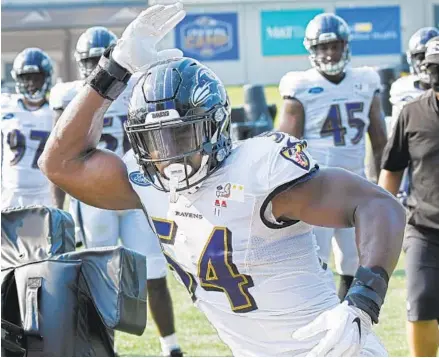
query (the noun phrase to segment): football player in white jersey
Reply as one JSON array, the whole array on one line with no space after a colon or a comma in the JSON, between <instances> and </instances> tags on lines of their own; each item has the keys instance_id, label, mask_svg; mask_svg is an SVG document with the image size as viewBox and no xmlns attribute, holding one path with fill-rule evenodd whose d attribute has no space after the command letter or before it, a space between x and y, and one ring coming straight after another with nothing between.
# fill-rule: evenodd
<instances>
[{"instance_id":1,"label":"football player in white jersey","mask_svg":"<svg viewBox=\"0 0 439 358\"><path fill-rule=\"evenodd\" d=\"M205 313L223 341L239 356L380 356L387 354L372 330L372 322L378 322L379 311L385 297L389 278L397 262L401 248L405 219L404 209L390 194L366 180L343 169L319 168L307 150L304 142L281 132L274 132L244 141L237 147L231 150L230 127L230 106L225 88L215 73L195 60L181 57L183 53L175 48L157 52L156 44L186 16L182 3L170 5L155 5L142 12L126 29L117 45L104 53L96 70L60 118L40 160L41 167L51 180L81 201L107 209L145 208L151 223L162 243L169 263L190 294L196 306ZM340 303L335 291L327 282L324 269L318 259L311 224L332 227L355 227L361 255L361 266L344 302ZM123 160L110 152L99 149L98 144L105 111L122 92L131 73L145 71L133 90L126 128L133 150L128 152Z\"/></svg>"},{"instance_id":2,"label":"football player in white jersey","mask_svg":"<svg viewBox=\"0 0 439 358\"><path fill-rule=\"evenodd\" d=\"M167 265L157 237L148 224L145 214L142 210L129 210L117 211L100 209L81 202L72 197L70 201L70 210L77 225L76 232L88 248L116 245L120 236L124 246L139 252L147 257L148 297L151 312L159 331L163 356L181 356L182 352L179 346L175 331L172 302L166 279ZM92 73L105 49L109 46L116 43L117 39L114 33L103 27L93 27L88 29L79 37L76 47L75 56L82 80L55 85L51 92L50 105L55 111L55 122L85 84L85 79ZM113 152L121 158L130 147L126 137L123 124L127 118L129 97L136 78L133 77L125 91L106 111L102 131L98 147ZM64 204L65 192L56 186L52 186L53 193L57 207L62 208Z\"/></svg>"},{"instance_id":3,"label":"football player in white jersey","mask_svg":"<svg viewBox=\"0 0 439 358\"><path fill-rule=\"evenodd\" d=\"M365 132L369 133L373 149L376 168L380 169L380 158L386 142L386 136L379 96L380 79L376 71L368 67L355 68L347 67L350 59L349 38L349 27L343 19L331 13L318 14L308 25L305 34L304 45L310 53L312 69L302 72L289 72L281 79L279 87L280 93L284 100L283 108L280 120L279 130L299 138L307 140L310 146L310 153L321 166L340 167L364 177L365 157ZM351 284L359 263L355 240L355 233L353 229L332 229L317 226L314 231L320 248L319 254L324 263L328 262L331 250L331 243L333 235L335 240L334 250L336 269L340 276L339 298L343 299Z\"/></svg>"},{"instance_id":4,"label":"football player in white jersey","mask_svg":"<svg viewBox=\"0 0 439 358\"><path fill-rule=\"evenodd\" d=\"M392 104L392 114L391 129L396 122L402 108L406 103L422 94L426 90L430 88L429 77L425 69L423 69L422 64L425 58L426 44L430 39L439 35L439 30L434 27L423 27L415 32L411 37L409 41L407 53L407 60L410 67L410 75L401 77L392 84L390 92L390 101Z\"/></svg>"},{"instance_id":5,"label":"football player in white jersey","mask_svg":"<svg viewBox=\"0 0 439 358\"><path fill-rule=\"evenodd\" d=\"M2 207L34 205L35 204L52 206L50 192L50 182L38 167L38 159L43 150L52 128L52 113L46 100L46 96L52 84L52 62L49 56L39 48L27 48L17 55L13 63L12 76L15 81L17 94L2 94L1 98L2 170L2 196L1 201Z\"/></svg>"}]
</instances>

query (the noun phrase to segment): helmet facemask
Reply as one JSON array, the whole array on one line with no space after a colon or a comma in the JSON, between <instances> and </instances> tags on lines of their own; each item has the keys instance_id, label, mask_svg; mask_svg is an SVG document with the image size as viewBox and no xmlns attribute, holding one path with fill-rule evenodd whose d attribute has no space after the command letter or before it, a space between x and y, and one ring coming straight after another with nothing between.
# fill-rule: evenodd
<instances>
[{"instance_id":1,"label":"helmet facemask","mask_svg":"<svg viewBox=\"0 0 439 358\"><path fill-rule=\"evenodd\" d=\"M408 63L410 66L410 70L411 74L417 76L421 82L425 84L429 84L430 80L429 75L424 64L425 56L425 47L423 50L418 52L412 53L407 53L407 57Z\"/></svg>"},{"instance_id":2,"label":"helmet facemask","mask_svg":"<svg viewBox=\"0 0 439 358\"><path fill-rule=\"evenodd\" d=\"M314 41L314 45L312 41L308 41L310 56L309 57L311 64L321 72L329 76L335 76L343 72L350 60L350 53L349 46L347 42L342 40L338 40L335 36L335 33L333 37L329 36L332 34L321 34L328 38L325 41L325 39ZM331 46L337 43L339 43L344 47L341 51L340 58L334 61L333 59L334 55L327 55L325 50L321 50L319 47Z\"/></svg>"},{"instance_id":3,"label":"helmet facemask","mask_svg":"<svg viewBox=\"0 0 439 358\"><path fill-rule=\"evenodd\" d=\"M91 74L98 64L100 59L100 56L96 56L94 57L90 57L82 59L77 60L77 63L81 79L85 79Z\"/></svg>"},{"instance_id":4,"label":"helmet facemask","mask_svg":"<svg viewBox=\"0 0 439 358\"><path fill-rule=\"evenodd\" d=\"M20 71L12 70L12 76L15 81L16 87L16 92L21 94L25 97L28 102L36 104L40 102L44 99L51 85L51 77L40 71L38 67L33 65L31 66L24 66Z\"/></svg>"},{"instance_id":5,"label":"helmet facemask","mask_svg":"<svg viewBox=\"0 0 439 358\"><path fill-rule=\"evenodd\" d=\"M146 179L157 189L172 193L189 189L199 184L221 164L230 152L231 142L229 137L230 115L228 107L218 105L203 115L187 115L181 118L176 110L167 110L149 113L129 113L125 128L138 162L142 169ZM132 122L142 124L127 124Z\"/></svg>"}]
</instances>

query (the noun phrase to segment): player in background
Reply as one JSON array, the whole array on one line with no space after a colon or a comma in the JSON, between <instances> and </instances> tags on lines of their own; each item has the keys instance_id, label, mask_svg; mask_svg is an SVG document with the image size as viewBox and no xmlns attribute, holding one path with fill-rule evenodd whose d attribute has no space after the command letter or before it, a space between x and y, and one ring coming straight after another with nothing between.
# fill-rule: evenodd
<instances>
[{"instance_id":1,"label":"player in background","mask_svg":"<svg viewBox=\"0 0 439 358\"><path fill-rule=\"evenodd\" d=\"M108 49L85 85L61 116L40 159L40 165L50 179L69 193L90 204L109 209L145 208L149 218L162 243L168 261L190 294L195 304L207 317L236 356L378 356L387 354L371 330L377 321L386 294L388 282L400 255L405 219L404 209L389 193L359 176L337 168L319 168L306 149L305 142L281 132L273 132L241 142L239 146L232 148L230 133L230 105L225 87L213 71L195 60L183 57L177 49L158 51L155 45L186 16L180 2L168 6L154 5L142 12L126 29L117 45ZM362 261L354 282L342 304L327 282L324 269L319 263L311 225L334 227L355 227ZM122 159L110 152L97 148L105 111L125 88L131 73L145 71L133 90L126 129L132 148Z\"/></svg>"},{"instance_id":2,"label":"player in background","mask_svg":"<svg viewBox=\"0 0 439 358\"><path fill-rule=\"evenodd\" d=\"M1 94L1 113L2 117L1 124L2 150L1 164L2 172L2 197L1 202L2 208L14 206L22 206L38 204L52 206L50 191L50 183L46 176L41 172L38 166L38 159L43 151L46 142L52 128L52 112L49 107L46 96L51 87L52 81L52 60L45 52L37 48L27 48L18 54L14 61L11 73L16 85L16 94Z\"/></svg>"},{"instance_id":3,"label":"player in background","mask_svg":"<svg viewBox=\"0 0 439 358\"><path fill-rule=\"evenodd\" d=\"M406 103L422 94L426 90L430 88L430 82L428 72L423 68L422 64L425 58L426 44L430 39L439 35L439 30L434 27L423 27L415 32L411 37L409 41L407 53L407 60L410 67L410 75L401 77L392 84L390 92L390 101L392 104L392 119L390 127L392 130L402 108ZM391 136L391 130L387 135Z\"/></svg>"},{"instance_id":4,"label":"player in background","mask_svg":"<svg viewBox=\"0 0 439 358\"><path fill-rule=\"evenodd\" d=\"M439 344L439 226L439 105L439 37L434 37L427 42L425 56L422 65L429 75L430 89L408 103L402 108L389 141L384 152L379 185L396 196L401 183L402 175L407 167L410 177L407 203L407 224L403 247L405 255L407 326L407 335L411 356L432 357L437 355Z\"/></svg>"},{"instance_id":5,"label":"player in background","mask_svg":"<svg viewBox=\"0 0 439 358\"><path fill-rule=\"evenodd\" d=\"M386 135L379 95L380 79L376 71L369 67L353 68L347 66L350 60L349 37L350 31L345 21L340 17L330 13L318 14L307 26L304 41L305 48L309 51L312 68L303 72L289 72L281 79L279 87L280 93L284 100L280 119L279 130L301 139L305 139L309 144L311 154L322 167L341 167L361 176L365 177L365 133L369 134L373 150L375 166L379 169L382 151L386 143ZM332 236L335 238L334 250L336 269L341 277L338 296L343 299L352 282L355 273L358 267L358 256L355 240L355 231L351 228L342 228L334 229L315 227L314 229L321 259L327 264L330 255Z\"/></svg>"},{"instance_id":6,"label":"player in background","mask_svg":"<svg viewBox=\"0 0 439 358\"><path fill-rule=\"evenodd\" d=\"M70 203L70 211L75 220L77 227L77 236L81 238L87 248L117 245L120 237L124 246L139 252L147 257L148 298L151 312L160 334L160 339L163 356L181 356L182 353L178 343L175 331L172 302L166 279L167 269L167 264L162 252L158 239L150 227L143 210L128 210L116 211L99 209L71 198ZM79 37L74 54L82 80L54 85L50 98L50 105L55 111L55 124L64 110L84 85L86 78L92 73L105 49L117 41L116 34L103 27L93 27L88 29ZM123 124L127 118L128 102L132 87L136 80L134 76L125 92L110 106L106 112L99 144L99 148L108 150L121 157L129 148L124 129ZM53 184L53 193L56 206L60 208L64 206L65 192Z\"/></svg>"},{"instance_id":7,"label":"player in background","mask_svg":"<svg viewBox=\"0 0 439 358\"><path fill-rule=\"evenodd\" d=\"M392 84L390 92L390 101L392 104L392 114L390 122L388 125L389 130L388 135L390 138L399 115L404 105L416 98L430 88L430 77L423 65L425 59L426 45L429 40L434 37L439 36L439 30L434 27L425 27L416 31L411 37L409 41L407 53L407 60L410 67L410 75L401 77ZM407 200L409 187L409 179L408 172L405 170L398 196L401 202L405 205Z\"/></svg>"}]
</instances>

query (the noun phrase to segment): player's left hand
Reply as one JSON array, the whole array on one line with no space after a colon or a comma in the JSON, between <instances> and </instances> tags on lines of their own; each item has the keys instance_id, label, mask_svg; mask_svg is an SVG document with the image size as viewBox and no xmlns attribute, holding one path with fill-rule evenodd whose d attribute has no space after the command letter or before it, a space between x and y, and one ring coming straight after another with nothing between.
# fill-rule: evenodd
<instances>
[{"instance_id":1,"label":"player's left hand","mask_svg":"<svg viewBox=\"0 0 439 358\"><path fill-rule=\"evenodd\" d=\"M310 357L337 357L360 356L360 352L369 333L371 331L372 321L368 314L358 308L351 306L345 301L336 307L321 314L313 321L307 325L296 330L293 334L293 339L300 340L305 340L312 339L315 335L319 340L315 347L305 356ZM323 339L319 339L322 335L324 333Z\"/></svg>"},{"instance_id":2,"label":"player's left hand","mask_svg":"<svg viewBox=\"0 0 439 358\"><path fill-rule=\"evenodd\" d=\"M112 53L113 60L132 73L140 71L148 67L156 61L174 57L182 57L183 53L177 49L171 49L159 51L156 48L157 43L167 34L186 16L181 1L171 5L154 5L141 12L137 18L127 26L122 36L118 41Z\"/></svg>"}]
</instances>

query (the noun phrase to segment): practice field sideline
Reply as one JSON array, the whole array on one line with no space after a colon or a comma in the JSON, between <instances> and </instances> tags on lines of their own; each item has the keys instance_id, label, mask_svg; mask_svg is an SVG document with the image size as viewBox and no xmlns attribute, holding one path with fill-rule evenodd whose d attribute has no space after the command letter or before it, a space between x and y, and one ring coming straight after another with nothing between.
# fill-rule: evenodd
<instances>
[{"instance_id":1,"label":"practice field sideline","mask_svg":"<svg viewBox=\"0 0 439 358\"><path fill-rule=\"evenodd\" d=\"M186 356L231 356L231 352L219 339L215 331L207 320L193 305L191 300L184 287L179 284L170 273L168 281L173 299L177 330L180 343ZM405 274L402 256L392 277L384 306L380 318L380 323L375 329L388 350L390 356L408 356L409 353L405 335L405 295ZM143 336L139 337L121 333L116 333L116 345L119 356L159 356L161 351L155 326L152 319L148 319L148 324ZM243 93L241 87L229 87L228 91L233 107L243 104ZM267 104L277 103L279 113L281 101L276 86L266 87Z\"/></svg>"}]
</instances>

